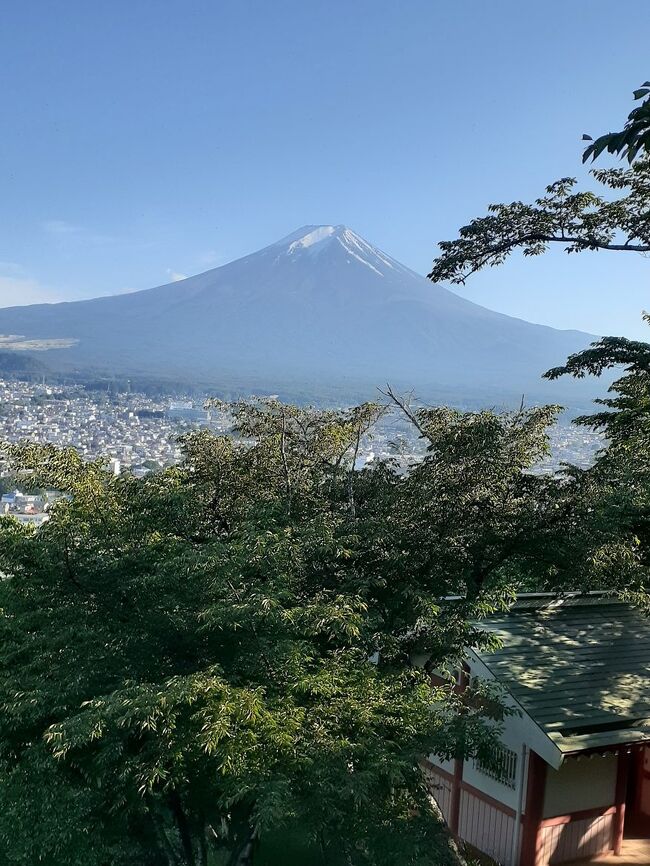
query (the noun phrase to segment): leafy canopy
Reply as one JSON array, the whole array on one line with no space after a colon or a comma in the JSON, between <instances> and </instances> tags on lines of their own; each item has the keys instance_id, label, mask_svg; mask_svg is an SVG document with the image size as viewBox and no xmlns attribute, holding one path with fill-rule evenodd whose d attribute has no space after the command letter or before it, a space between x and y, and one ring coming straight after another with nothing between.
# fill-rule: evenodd
<instances>
[{"instance_id":1,"label":"leafy canopy","mask_svg":"<svg viewBox=\"0 0 650 866\"><path fill-rule=\"evenodd\" d=\"M634 91L633 96L636 101L642 100L641 104L634 108L630 113L622 131L602 135L585 148L583 155L583 162L594 160L605 151L611 154L619 155L631 164L640 152L650 153L650 81L645 81L641 87ZM591 136L584 135L583 140L591 140Z\"/></svg>"},{"instance_id":2,"label":"leafy canopy","mask_svg":"<svg viewBox=\"0 0 650 866\"><path fill-rule=\"evenodd\" d=\"M497 696L479 688L460 696L450 686L431 687L427 673L410 661L423 652L434 666L457 664L463 646L490 640L474 623L491 610L503 607L523 585L565 586L594 579L586 565L615 542L625 547L606 520L592 532L576 480L541 476L529 471L548 446L545 431L556 411L551 407L502 415L413 408L393 395L428 447L424 459L406 474L388 460L354 471L360 443L386 409L371 404L344 411L312 411L267 400L235 404L231 437L199 431L183 437L184 463L141 479L108 474L101 463L84 463L74 451L30 444L6 448L13 467L32 482L67 492L44 527L36 532L4 517L0 521L0 625L3 649L0 663L0 863L69 866L139 863L154 866L263 863L268 840L296 829L327 864L448 863L453 854L423 783L418 760L426 754L488 756L503 711Z\"/></svg>"},{"instance_id":3,"label":"leafy canopy","mask_svg":"<svg viewBox=\"0 0 650 866\"><path fill-rule=\"evenodd\" d=\"M650 344L618 337L605 337L593 344L589 349L571 356L564 365L551 370L545 375L552 380L565 374L580 378L586 375L599 375L606 369L617 369L620 375L610 386L607 396L596 401L603 410L576 418L577 423L603 432L609 445L602 450L589 474L598 492L594 501L605 503L616 512L617 520L626 525L636 548L634 561L645 569L650 565ZM638 579L638 572L632 575L624 567L617 585L650 610L650 601L647 594L647 581ZM650 316L644 314L644 320L650 325Z\"/></svg>"},{"instance_id":4,"label":"leafy canopy","mask_svg":"<svg viewBox=\"0 0 650 866\"><path fill-rule=\"evenodd\" d=\"M619 337L604 337L545 374L546 378L600 376L606 369L624 370L604 398L596 401L603 410L578 418L576 422L604 433L607 441L593 467L585 471L567 468L566 473L574 486L574 517L567 521L569 539L579 526L587 525L604 543L589 561L593 577L650 609L647 574L650 552L650 344ZM647 253L650 249L650 82L646 82L633 96L643 103L632 111L622 132L603 135L586 148L582 160L595 159L605 151L625 157L630 167L592 170L591 175L608 190L621 191L619 198L603 197L591 192L575 192L576 179L566 177L547 187L547 194L530 205L520 203L490 205L488 216L475 219L460 229L458 239L440 243L442 253L434 262L430 278L434 281L446 279L459 283L486 266L501 265L514 250L521 249L526 257L545 253L552 243L561 243L568 253L600 250Z\"/></svg>"},{"instance_id":5,"label":"leafy canopy","mask_svg":"<svg viewBox=\"0 0 650 866\"><path fill-rule=\"evenodd\" d=\"M184 463L140 479L109 474L101 462L85 463L74 450L27 444L5 448L12 469L34 486L55 487L70 495L56 504L49 522L37 531L0 517L0 866L35 862L47 866L206 866L264 864L272 841L300 838L301 854L335 866L448 864L455 856L425 787L418 761L426 754L490 758L493 735L505 713L498 695L477 684L460 696L449 684L432 688L426 670L412 663L419 655L436 667L458 665L463 647L491 641L476 623L489 612L508 606L519 589L611 589L647 605L650 556L650 351L646 344L607 337L547 375L595 375L613 364L627 367L600 412L581 421L606 432L610 442L592 468L544 476L532 470L549 445L545 433L558 408L545 407L504 414L415 408L388 388L387 395L423 439L426 456L405 472L389 460L356 470L358 451L386 409L372 403L344 411L314 411L265 400L232 405L233 436L198 431L183 437ZM631 136L605 146L633 161L630 169L593 172L608 189L624 192L616 201L575 191L571 178L554 183L534 205L497 205L443 247L430 277L458 282L481 267L500 263L517 247L534 256L559 241L569 250L648 250L648 164ZM633 118L642 133L645 114Z\"/></svg>"}]
</instances>

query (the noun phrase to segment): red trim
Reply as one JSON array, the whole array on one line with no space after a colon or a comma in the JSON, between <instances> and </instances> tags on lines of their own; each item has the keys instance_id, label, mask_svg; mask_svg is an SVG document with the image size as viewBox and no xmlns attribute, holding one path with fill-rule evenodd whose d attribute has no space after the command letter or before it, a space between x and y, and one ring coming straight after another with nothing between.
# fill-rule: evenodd
<instances>
[{"instance_id":1,"label":"red trim","mask_svg":"<svg viewBox=\"0 0 650 866\"><path fill-rule=\"evenodd\" d=\"M462 780L460 786L461 790L473 796L509 816L514 818L517 814L514 810L477 788ZM426 758L425 763L430 770L440 776L447 781L453 784L454 780L454 775L432 763Z\"/></svg>"},{"instance_id":2,"label":"red trim","mask_svg":"<svg viewBox=\"0 0 650 866\"><path fill-rule=\"evenodd\" d=\"M645 747L640 746L635 749L635 755L637 775L635 800L633 807L635 815L642 815L642 810L643 786L647 776L647 772L644 767Z\"/></svg>"},{"instance_id":3,"label":"red trim","mask_svg":"<svg viewBox=\"0 0 650 866\"><path fill-rule=\"evenodd\" d=\"M589 809L563 815L543 819L540 823L540 828L544 828L553 826L564 825L573 822L593 818L597 818L609 815L614 815L617 810L617 806L611 806L606 808L599 808Z\"/></svg>"},{"instance_id":4,"label":"red trim","mask_svg":"<svg viewBox=\"0 0 650 866\"><path fill-rule=\"evenodd\" d=\"M457 836L459 831L460 806L463 777L464 758L460 757L455 759L452 786L450 807L449 826L452 833ZM469 667L464 663L459 672L456 690L460 693L464 692L467 688L469 683Z\"/></svg>"},{"instance_id":5,"label":"red trim","mask_svg":"<svg viewBox=\"0 0 650 866\"><path fill-rule=\"evenodd\" d=\"M516 818L516 812L512 809L504 804L466 782L462 782L461 787L463 791L475 797L490 806L512 818Z\"/></svg>"},{"instance_id":6,"label":"red trim","mask_svg":"<svg viewBox=\"0 0 650 866\"><path fill-rule=\"evenodd\" d=\"M618 755L615 797L615 815L612 832L612 847L615 855L620 855L623 841L625 818L627 784L630 762L630 756L629 752L621 750Z\"/></svg>"},{"instance_id":7,"label":"red trim","mask_svg":"<svg viewBox=\"0 0 650 866\"><path fill-rule=\"evenodd\" d=\"M542 819L547 766L545 761L535 752L531 750L529 753L526 801L521 847L520 866L535 866L537 858L539 831Z\"/></svg>"},{"instance_id":8,"label":"red trim","mask_svg":"<svg viewBox=\"0 0 650 866\"><path fill-rule=\"evenodd\" d=\"M470 671L469 666L465 663L463 663L457 677L457 681L453 689L454 693L461 694L465 692L469 685L469 679Z\"/></svg>"},{"instance_id":9,"label":"red trim","mask_svg":"<svg viewBox=\"0 0 650 866\"><path fill-rule=\"evenodd\" d=\"M534 866L537 854L539 831L544 828L563 825L582 820L593 819L613 815L613 847L616 854L616 841L623 838L625 796L627 784L627 765L631 756L622 750L619 754L619 764L616 783L616 804L609 807L593 808L547 818L542 818L547 765L534 751L530 753L526 802L526 813L522 818L523 827L522 848L520 866ZM450 829L458 836L458 820L460 808L460 792L463 791L512 818L516 818L516 811L466 782L460 778L424 758L424 763L435 773L457 787L458 795L458 814L456 818L456 830L452 825L453 811L450 817ZM623 823L618 825L619 814Z\"/></svg>"}]
</instances>

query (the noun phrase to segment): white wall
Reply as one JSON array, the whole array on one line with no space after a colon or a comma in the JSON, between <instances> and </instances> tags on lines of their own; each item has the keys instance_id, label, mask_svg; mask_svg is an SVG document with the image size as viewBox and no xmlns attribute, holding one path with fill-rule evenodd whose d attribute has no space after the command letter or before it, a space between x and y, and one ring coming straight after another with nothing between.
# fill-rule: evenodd
<instances>
[{"instance_id":1,"label":"white wall","mask_svg":"<svg viewBox=\"0 0 650 866\"><path fill-rule=\"evenodd\" d=\"M519 763L521 760L521 745L518 752L518 766L516 775L515 788L513 789L501 783L495 779L482 773L475 765L474 761L466 761L463 770L463 781L503 804L516 811L518 800L518 788L520 773ZM511 748L506 742L504 744Z\"/></svg>"},{"instance_id":2,"label":"white wall","mask_svg":"<svg viewBox=\"0 0 650 866\"><path fill-rule=\"evenodd\" d=\"M499 738L503 745L517 754L517 761L516 784L514 790L482 772L477 768L473 758L464 762L463 773L463 781L485 794L516 811L519 798L520 768L519 763L522 759L522 748L527 739L526 734L529 725L517 710L516 714L506 716L501 724L502 734ZM442 760L434 755L429 755L429 762L453 775L455 762ZM470 665L470 677L482 674ZM514 707L514 703L505 694L504 701Z\"/></svg>"},{"instance_id":3,"label":"white wall","mask_svg":"<svg viewBox=\"0 0 650 866\"><path fill-rule=\"evenodd\" d=\"M614 819L614 815L610 814L598 817L582 819L565 824L543 827L540 833L536 862L536 866L546 866L593 857L611 850Z\"/></svg>"},{"instance_id":4,"label":"white wall","mask_svg":"<svg viewBox=\"0 0 650 866\"><path fill-rule=\"evenodd\" d=\"M444 760L434 755L429 755L428 760L435 766L440 768L448 773L453 775L455 767L455 762L452 760Z\"/></svg>"},{"instance_id":5,"label":"white wall","mask_svg":"<svg viewBox=\"0 0 650 866\"><path fill-rule=\"evenodd\" d=\"M522 748L526 740L526 734L525 723L521 715L518 713L514 715L507 715L501 724L502 733L499 739L504 746L517 754L517 767L515 788L513 789L482 773L476 766L473 760L466 761L463 770L463 781L496 800L516 811L519 797L518 789L521 770L520 763L522 759ZM515 704L505 696L504 703L514 708ZM470 677L479 674L470 664Z\"/></svg>"},{"instance_id":6,"label":"white wall","mask_svg":"<svg viewBox=\"0 0 650 866\"><path fill-rule=\"evenodd\" d=\"M498 863L504 866L513 866L513 838L515 826L515 819L466 791L461 793L459 834L462 839L487 854Z\"/></svg>"},{"instance_id":7,"label":"white wall","mask_svg":"<svg viewBox=\"0 0 650 866\"><path fill-rule=\"evenodd\" d=\"M593 808L608 807L614 804L615 800L617 765L617 755L607 755L593 757L567 758L559 771L548 767L545 793L543 817L548 818Z\"/></svg>"}]
</instances>

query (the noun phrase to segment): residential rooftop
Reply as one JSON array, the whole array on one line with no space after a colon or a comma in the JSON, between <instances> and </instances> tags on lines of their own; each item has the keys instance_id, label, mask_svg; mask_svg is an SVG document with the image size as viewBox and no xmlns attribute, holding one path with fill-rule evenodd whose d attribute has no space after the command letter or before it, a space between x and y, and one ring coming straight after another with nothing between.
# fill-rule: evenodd
<instances>
[{"instance_id":1,"label":"residential rooftop","mask_svg":"<svg viewBox=\"0 0 650 866\"><path fill-rule=\"evenodd\" d=\"M598 593L559 596L547 594L522 595L508 613L488 618L480 625L500 637L501 648L493 652L479 651L475 654L513 698L521 709L563 754L650 740L650 619L629 603Z\"/></svg>"}]
</instances>

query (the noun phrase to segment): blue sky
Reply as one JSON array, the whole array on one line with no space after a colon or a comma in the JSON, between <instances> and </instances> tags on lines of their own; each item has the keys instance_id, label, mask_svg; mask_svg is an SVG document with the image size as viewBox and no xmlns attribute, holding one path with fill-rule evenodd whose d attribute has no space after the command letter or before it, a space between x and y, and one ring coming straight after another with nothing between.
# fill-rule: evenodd
<instances>
[{"instance_id":1,"label":"blue sky","mask_svg":"<svg viewBox=\"0 0 650 866\"><path fill-rule=\"evenodd\" d=\"M307 223L344 223L415 270L427 272L438 240L454 237L458 227L483 211L488 202L534 198L557 176L585 174L580 166L581 134L619 127L631 106L631 91L650 76L647 48L650 8L629 0L547 0L546 4L511 0L345 0L113 0L109 2L5 2L0 37L2 64L0 160L0 305L77 298L145 288L213 267L255 250ZM649 305L650 262L640 257L606 252L569 257L559 252L533 260L516 259L474 279L459 292L489 307L552 326L647 337L639 312Z\"/></svg>"}]
</instances>

